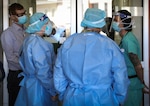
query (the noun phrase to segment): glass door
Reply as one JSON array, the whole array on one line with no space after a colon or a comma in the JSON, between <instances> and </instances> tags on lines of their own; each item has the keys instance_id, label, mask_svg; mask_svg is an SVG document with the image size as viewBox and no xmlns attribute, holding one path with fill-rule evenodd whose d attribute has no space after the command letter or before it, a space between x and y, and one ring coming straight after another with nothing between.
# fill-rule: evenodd
<instances>
[{"instance_id":1,"label":"glass door","mask_svg":"<svg viewBox=\"0 0 150 106\"><path fill-rule=\"evenodd\" d=\"M75 11L72 15L71 11L72 12L71 8L72 10L71 5L73 4L71 4L72 2L75 6L75 2L74 4L71 0L36 0L36 12L42 12L46 14L47 14L47 15L51 20L52 21L53 21L57 28L64 29L65 31L65 36L68 37L71 33L71 15L75 16Z\"/></svg>"},{"instance_id":2,"label":"glass door","mask_svg":"<svg viewBox=\"0 0 150 106\"><path fill-rule=\"evenodd\" d=\"M57 50L60 46L67 38L67 37L71 35L71 34L76 32L76 1L74 0L36 0L36 12L41 12L46 14L55 25L56 33L54 36L50 37L44 37L45 39L46 40L52 43L53 43L55 51L57 54ZM34 13L33 12L31 7L31 9L30 14Z\"/></svg>"},{"instance_id":3,"label":"glass door","mask_svg":"<svg viewBox=\"0 0 150 106\"><path fill-rule=\"evenodd\" d=\"M134 21L135 19L135 24L136 28L133 29L134 33L136 34L139 41L142 49L144 69L144 77L146 84L149 84L149 54L148 52L149 48L148 43L149 45L149 36L148 31L149 25L148 27L149 17L148 19L149 8L148 3L149 5L149 0L17 0L19 3L23 4L29 14L30 15L31 15L36 12L42 12L48 15L48 16L55 24L58 28L66 29L65 30L65 34L66 34L64 39L76 32L80 32L82 31L82 27L80 25L81 21L82 21L85 10L90 7L93 8L99 8L106 11L107 17L112 17L112 13L120 9L128 9L133 15ZM5 29L9 26L8 17L8 5L17 1L15 0L3 0L3 6L0 7L3 7L3 22L5 22L4 26L3 24L3 29ZM4 97L3 98L3 102L4 106L7 106L8 102L7 91L6 83L7 84L6 79L5 77L4 84L4 88L3 93ZM149 95L144 95L144 106L149 106ZM120 38L116 32L114 35L114 39L118 44L120 40ZM7 63L4 55L2 56L4 57L5 68L7 71Z\"/></svg>"},{"instance_id":4,"label":"glass door","mask_svg":"<svg viewBox=\"0 0 150 106\"><path fill-rule=\"evenodd\" d=\"M79 9L78 8L78 13L77 15L81 17L78 17L78 21L77 23L79 33L82 29L80 26L81 19L83 18L83 15L86 9L90 7L91 8L98 8L106 11L107 16L105 17L108 18L108 19L113 17L112 16L113 12L117 12L119 10L125 9L132 13L133 18L134 26L132 31L136 36L140 44L142 56L142 63L144 70L144 79L147 85L149 84L149 54L148 56L149 44L148 46L149 42L148 27L148 22L149 18L148 17L149 10L148 3L149 5L149 0L77 0L78 2L78 7L82 7ZM118 45L120 42L121 38L119 35L119 33L114 32L114 34L112 38ZM149 104L149 96L148 94L144 94L143 102L143 106L148 106ZM106 22L108 25L107 21L106 19Z\"/></svg>"},{"instance_id":5,"label":"glass door","mask_svg":"<svg viewBox=\"0 0 150 106\"><path fill-rule=\"evenodd\" d=\"M106 17L112 17L112 0L77 0L77 8L78 6L77 11L77 18L78 16L77 20L78 19L77 21L78 25L77 23L78 30L76 31L81 32L82 31L82 27L80 25L81 22L84 16L83 16L87 8L98 8L103 10L106 11Z\"/></svg>"}]
</instances>

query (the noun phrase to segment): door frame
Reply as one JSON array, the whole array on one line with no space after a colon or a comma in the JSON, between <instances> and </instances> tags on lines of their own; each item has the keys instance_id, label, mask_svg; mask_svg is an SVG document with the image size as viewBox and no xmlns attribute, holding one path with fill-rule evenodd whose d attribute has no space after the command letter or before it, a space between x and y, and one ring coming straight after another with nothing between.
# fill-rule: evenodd
<instances>
[{"instance_id":1,"label":"door frame","mask_svg":"<svg viewBox=\"0 0 150 106\"><path fill-rule=\"evenodd\" d=\"M149 52L150 54L149 46L150 48L149 40L150 42L149 35L150 35L149 30L150 30L149 27L150 26L149 21L149 11L150 13L149 4L149 0L143 0L143 14L144 12L143 17L143 58L144 56L143 60L144 74L144 79L146 84L150 86L149 83L150 79L149 75L150 77L149 69L150 65L149 64L150 61L149 60L150 56L149 58L150 55ZM148 94L144 94L144 106L149 106L150 102L150 98Z\"/></svg>"}]
</instances>

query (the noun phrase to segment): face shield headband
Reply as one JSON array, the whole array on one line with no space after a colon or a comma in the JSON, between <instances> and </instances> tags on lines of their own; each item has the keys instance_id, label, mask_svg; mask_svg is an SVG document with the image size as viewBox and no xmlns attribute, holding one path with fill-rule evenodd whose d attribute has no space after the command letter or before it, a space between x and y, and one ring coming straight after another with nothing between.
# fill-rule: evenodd
<instances>
[{"instance_id":1,"label":"face shield headband","mask_svg":"<svg viewBox=\"0 0 150 106\"><path fill-rule=\"evenodd\" d=\"M42 21L43 21L48 18L45 13L40 19L29 25L30 26L32 26Z\"/></svg>"},{"instance_id":2,"label":"face shield headband","mask_svg":"<svg viewBox=\"0 0 150 106\"><path fill-rule=\"evenodd\" d=\"M120 16L121 20L122 18L125 19L123 18L129 19L127 18L132 18L132 16L126 15L118 12L113 15L114 16Z\"/></svg>"},{"instance_id":3,"label":"face shield headband","mask_svg":"<svg viewBox=\"0 0 150 106\"><path fill-rule=\"evenodd\" d=\"M131 18L132 20L132 16L127 15L120 13L118 13L118 12L114 14L112 20L111 25L109 30L111 33L112 28L112 24L114 20L115 16L120 16L121 20L122 21L118 23L121 24L125 25L123 24L129 25L123 28L120 29L130 29L132 28L129 28L132 24L132 27L133 28L135 28L135 26L133 26L134 25L134 21L133 20L129 23L122 22L125 20ZM122 20L122 18L123 18L123 19Z\"/></svg>"}]
</instances>

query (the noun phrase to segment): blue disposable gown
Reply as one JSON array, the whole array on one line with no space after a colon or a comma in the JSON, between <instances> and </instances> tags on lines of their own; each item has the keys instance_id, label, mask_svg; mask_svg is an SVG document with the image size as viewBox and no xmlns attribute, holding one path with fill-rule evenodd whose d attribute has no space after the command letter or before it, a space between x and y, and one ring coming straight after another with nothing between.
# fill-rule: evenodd
<instances>
[{"instance_id":1,"label":"blue disposable gown","mask_svg":"<svg viewBox=\"0 0 150 106\"><path fill-rule=\"evenodd\" d=\"M23 73L21 73L24 77L20 84L21 87L16 101L15 104L15 106L57 106L57 102L53 102L50 98L56 94L55 91L53 81L53 74L52 69L54 64L55 56L52 44L51 44L40 37L41 36L35 35L33 34L25 39L25 40L22 47L23 48L22 51L19 62L23 70Z\"/></svg>"},{"instance_id":2,"label":"blue disposable gown","mask_svg":"<svg viewBox=\"0 0 150 106\"><path fill-rule=\"evenodd\" d=\"M129 83L130 83L127 74L127 70L124 59L123 54L120 50L116 43L107 37L93 32L85 32L87 33L74 34L69 37L64 43L59 50L54 69L54 83L55 87L59 93L60 95L60 100L63 100L63 105L66 106L119 106L119 104L123 104L124 100L125 100Z\"/></svg>"}]
</instances>

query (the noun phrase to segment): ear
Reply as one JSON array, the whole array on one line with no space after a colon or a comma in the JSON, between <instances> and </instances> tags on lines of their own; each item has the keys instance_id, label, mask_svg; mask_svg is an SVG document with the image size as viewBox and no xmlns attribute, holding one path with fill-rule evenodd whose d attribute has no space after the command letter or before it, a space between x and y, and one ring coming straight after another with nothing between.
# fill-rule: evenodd
<instances>
[{"instance_id":1,"label":"ear","mask_svg":"<svg viewBox=\"0 0 150 106\"><path fill-rule=\"evenodd\" d=\"M10 15L10 19L16 22L18 22L18 19L16 15Z\"/></svg>"}]
</instances>

